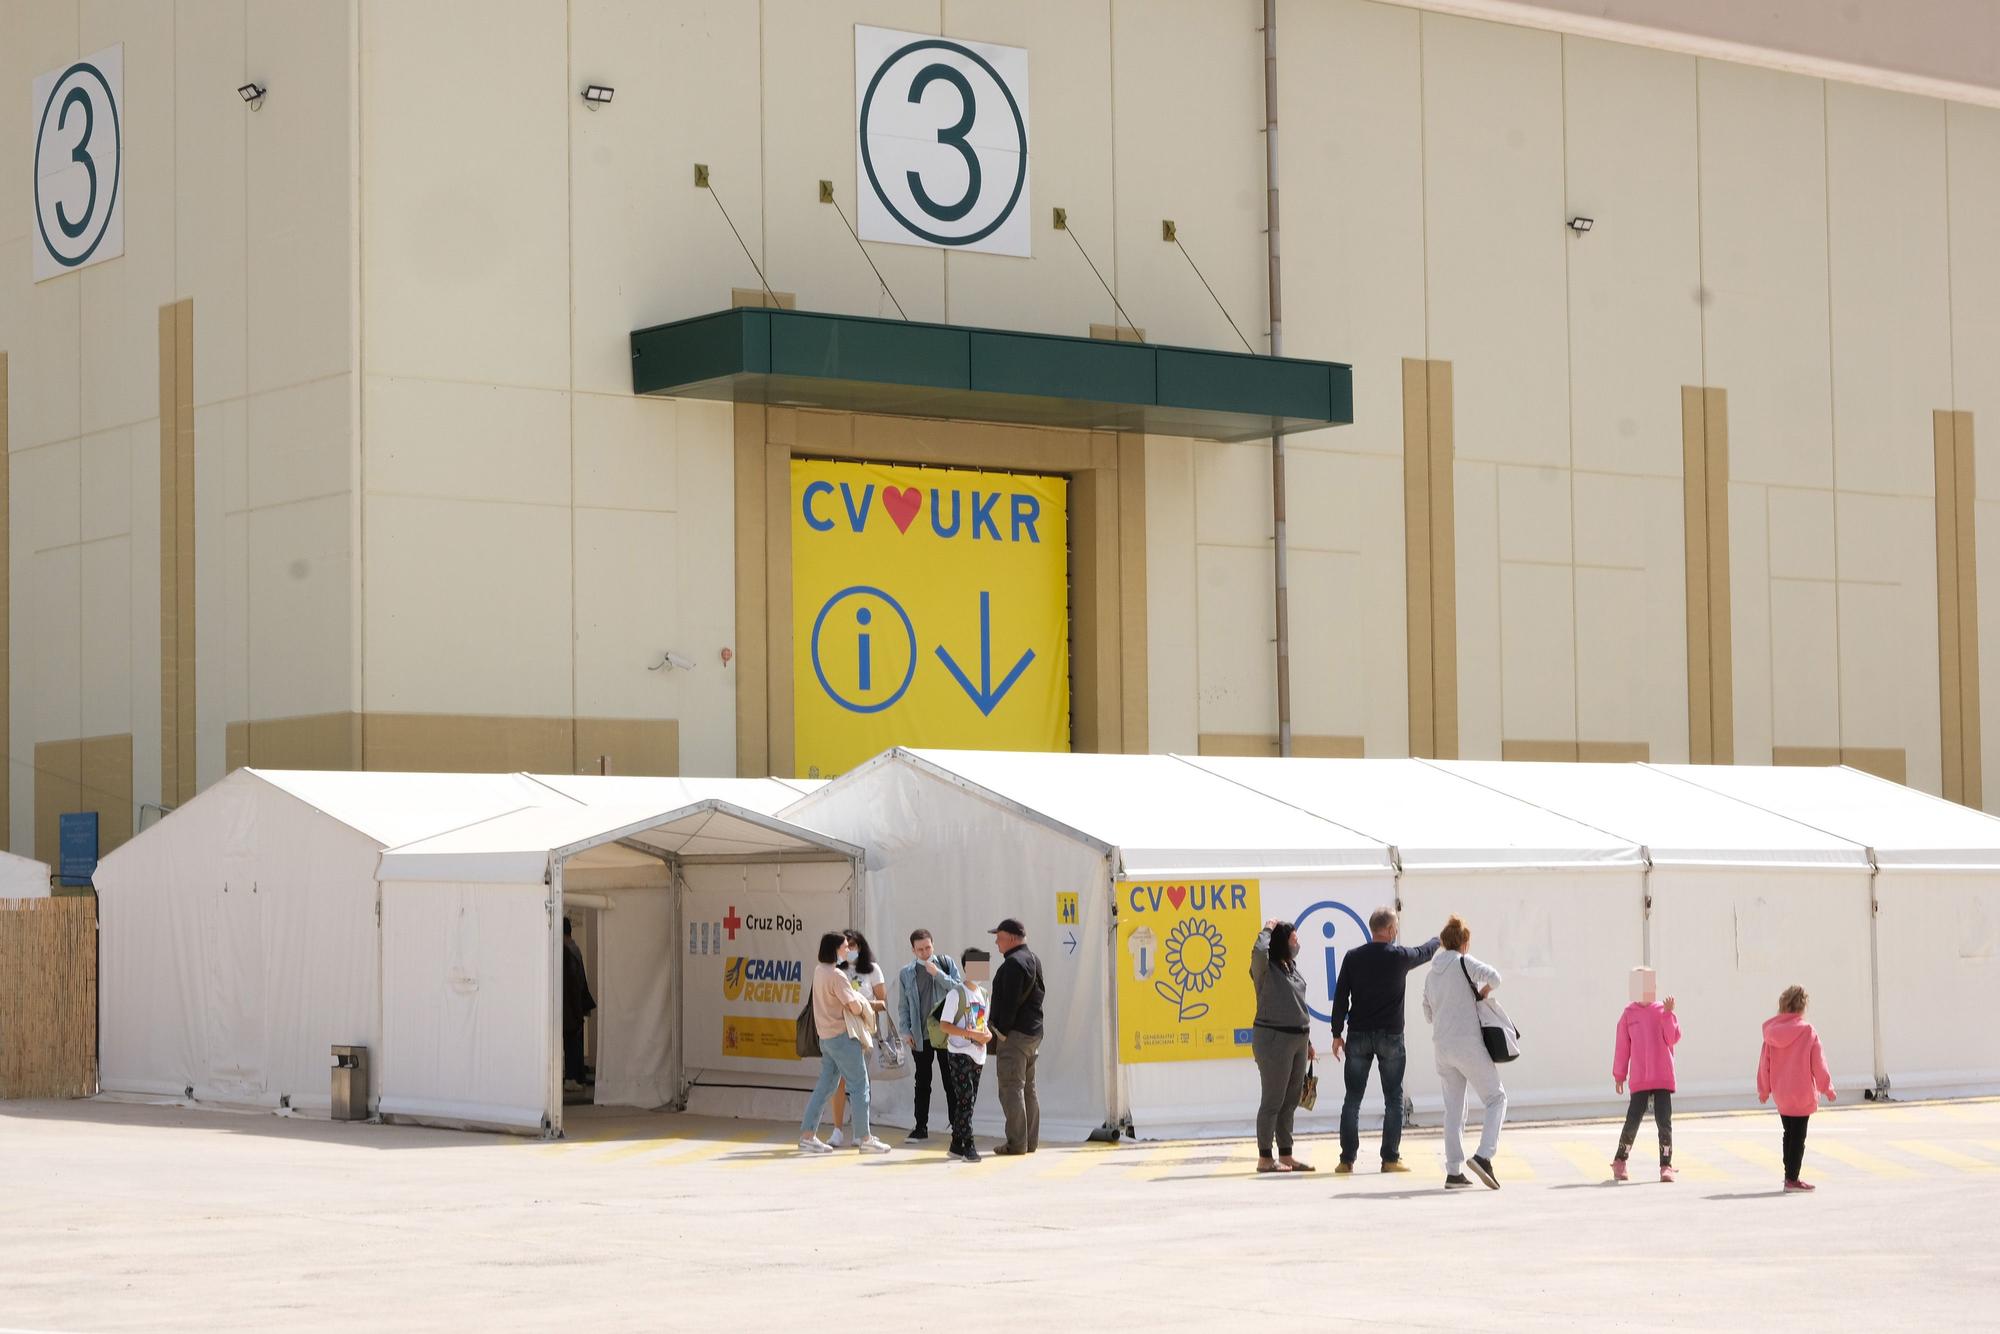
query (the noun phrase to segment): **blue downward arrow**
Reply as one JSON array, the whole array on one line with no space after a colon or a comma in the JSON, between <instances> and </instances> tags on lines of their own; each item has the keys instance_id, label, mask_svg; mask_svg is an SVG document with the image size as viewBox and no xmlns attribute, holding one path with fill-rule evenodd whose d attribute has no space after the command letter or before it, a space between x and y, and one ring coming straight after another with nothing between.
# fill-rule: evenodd
<instances>
[{"instance_id":1,"label":"blue downward arrow","mask_svg":"<svg viewBox=\"0 0 2000 1334\"><path fill-rule=\"evenodd\" d=\"M996 687L992 683L992 654L990 616L990 591L980 591L980 627L981 633L980 686L976 687L941 645L935 649L936 655L984 716L988 716L1009 691L1034 658L1034 650L1027 650Z\"/></svg>"}]
</instances>

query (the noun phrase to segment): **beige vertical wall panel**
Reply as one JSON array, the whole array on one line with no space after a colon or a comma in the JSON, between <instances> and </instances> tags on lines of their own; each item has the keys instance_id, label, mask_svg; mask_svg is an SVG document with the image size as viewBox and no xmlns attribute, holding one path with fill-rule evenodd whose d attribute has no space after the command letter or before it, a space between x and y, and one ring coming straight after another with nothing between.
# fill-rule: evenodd
<instances>
[{"instance_id":1,"label":"beige vertical wall panel","mask_svg":"<svg viewBox=\"0 0 2000 1334\"><path fill-rule=\"evenodd\" d=\"M944 32L954 38L1028 48L1032 153L1029 211L1033 256L1030 260L965 251L944 253L945 310L952 323L1083 335L1093 321L1118 322L1114 306L1069 237L1052 229L1052 207L1064 205L1084 247L1107 277L1116 263L1113 189L1117 174L1112 154L1111 5L1105 0L1030 0L996 6L983 0L943 0ZM854 193L851 168L840 194L844 202Z\"/></svg>"},{"instance_id":2,"label":"beige vertical wall panel","mask_svg":"<svg viewBox=\"0 0 2000 1334\"><path fill-rule=\"evenodd\" d=\"M78 433L86 435L143 421L154 415L154 387L147 372L154 363L153 311L187 293L177 290L175 270L175 91L173 6L161 5L100 7L74 6L76 46L50 65L22 71L23 80L114 43L124 44L124 84L118 119L122 144L119 189L124 211L124 251L114 262L89 265L51 285L75 286L80 300L79 342L72 346L80 364ZM26 203L20 215L24 227L33 209ZM27 134L25 118L12 134ZM10 43L15 20L6 23Z\"/></svg>"},{"instance_id":3,"label":"beige vertical wall panel","mask_svg":"<svg viewBox=\"0 0 2000 1334\"><path fill-rule=\"evenodd\" d=\"M768 684L771 667L765 587L769 575L764 494L766 408L745 405L733 410L734 531L736 535L733 564L738 625L734 666L737 682L736 696L737 772L741 776L767 776L770 772Z\"/></svg>"},{"instance_id":4,"label":"beige vertical wall panel","mask_svg":"<svg viewBox=\"0 0 2000 1334\"><path fill-rule=\"evenodd\" d=\"M1937 661L1936 542L1934 500L1928 496L1881 496L1842 491L1836 501L1837 552L1842 576L1839 607L1841 722L1842 747L1896 748L1906 753L1908 781L1929 792L1941 791L1939 678Z\"/></svg>"},{"instance_id":5,"label":"beige vertical wall panel","mask_svg":"<svg viewBox=\"0 0 2000 1334\"><path fill-rule=\"evenodd\" d=\"M1960 645L1965 637L1977 638L1976 620L1961 624L1959 486L1959 470L1956 414L1945 409L1933 413L1933 447L1937 490L1935 515L1937 539L1936 554L1941 761L1941 793L1949 800L1967 802L1963 664Z\"/></svg>"},{"instance_id":6,"label":"beige vertical wall panel","mask_svg":"<svg viewBox=\"0 0 2000 1334\"><path fill-rule=\"evenodd\" d=\"M720 649L736 646L739 630L733 586L722 570L736 547L734 507L727 502L734 481L733 407L727 404L686 403L674 417L679 429L674 452L675 495L689 498L676 512L677 634L692 646L688 651L703 659L705 666L679 685L689 706L677 717L676 746L682 773L725 774L737 773L735 706L740 694L736 664L722 665ZM592 456L586 449L588 414L579 410L579 493L585 489L585 466ZM655 428L661 416L635 412L632 424L658 449ZM579 405L593 401L619 406L615 400L579 400ZM644 488L634 485L632 495L644 496Z\"/></svg>"},{"instance_id":7,"label":"beige vertical wall panel","mask_svg":"<svg viewBox=\"0 0 2000 1334\"><path fill-rule=\"evenodd\" d=\"M1149 647L1147 635L1148 587L1147 569L1145 437L1128 434L1116 437L1118 564L1113 587L1118 625L1120 679L1116 699L1121 750L1130 754L1149 751Z\"/></svg>"},{"instance_id":8,"label":"beige vertical wall panel","mask_svg":"<svg viewBox=\"0 0 2000 1334\"><path fill-rule=\"evenodd\" d=\"M1732 591L1730 569L1730 479L1731 461L1727 390L1712 386L1705 388L1703 399L1706 463L1704 481L1709 549L1707 561L1710 669L1710 695L1712 751L1715 763L1734 763L1734 664Z\"/></svg>"},{"instance_id":9,"label":"beige vertical wall panel","mask_svg":"<svg viewBox=\"0 0 2000 1334\"><path fill-rule=\"evenodd\" d=\"M1406 645L1409 709L1409 751L1416 756L1436 756L1437 716L1435 692L1434 585L1429 432L1428 362L1408 357L1401 363L1403 395L1401 417L1404 449L1403 484L1405 526Z\"/></svg>"},{"instance_id":10,"label":"beige vertical wall panel","mask_svg":"<svg viewBox=\"0 0 2000 1334\"><path fill-rule=\"evenodd\" d=\"M1152 752L1189 753L1197 747L1199 732L1199 624L1193 443L1184 439L1148 437L1145 443L1145 520L1148 693L1148 735Z\"/></svg>"},{"instance_id":11,"label":"beige vertical wall panel","mask_svg":"<svg viewBox=\"0 0 2000 1334\"><path fill-rule=\"evenodd\" d=\"M1962 801L1976 807L1983 805L1982 721L1979 667L1977 533L1974 423L1971 412L1953 413L1956 473L1953 487L1957 568L1959 684L1961 695L1961 762L1964 768Z\"/></svg>"},{"instance_id":12,"label":"beige vertical wall panel","mask_svg":"<svg viewBox=\"0 0 2000 1334\"><path fill-rule=\"evenodd\" d=\"M248 717L258 720L339 712L352 696L350 653L353 620L350 571L350 493L344 493L255 510L245 516L243 553L248 621L244 652L247 664Z\"/></svg>"},{"instance_id":13,"label":"beige vertical wall panel","mask_svg":"<svg viewBox=\"0 0 2000 1334\"><path fill-rule=\"evenodd\" d=\"M1699 64L1700 178L1706 382L1732 390L1732 475L1738 481L1795 486L1832 485L1824 92L1818 80L1704 60Z\"/></svg>"},{"instance_id":14,"label":"beige vertical wall panel","mask_svg":"<svg viewBox=\"0 0 2000 1334\"><path fill-rule=\"evenodd\" d=\"M1575 630L1573 604L1574 575L1569 567L1508 562L1500 564L1500 671L1505 690L1502 721L1503 737L1526 737L1574 741L1576 726Z\"/></svg>"},{"instance_id":15,"label":"beige vertical wall panel","mask_svg":"<svg viewBox=\"0 0 2000 1334\"><path fill-rule=\"evenodd\" d=\"M730 303L731 288L761 286L709 192L692 188L692 163L709 164L720 196L754 253L765 230L759 142L765 126L758 78L760 6L729 0L633 5L604 0L582 0L570 6L568 79L544 105L546 120L566 119L569 137L572 329L575 387L593 393L628 395L631 389L630 330L710 312ZM779 184L804 202L816 198L811 177L839 175L832 162ZM616 87L613 107L594 111L578 95L590 81ZM827 256L836 234L856 267L867 270L830 209L825 210ZM851 53L844 65L828 58L843 88L851 84ZM793 89L772 85L780 115ZM773 286L792 289L774 273ZM794 265L791 283L805 275Z\"/></svg>"},{"instance_id":16,"label":"beige vertical wall panel","mask_svg":"<svg viewBox=\"0 0 2000 1334\"><path fill-rule=\"evenodd\" d=\"M1438 753L1475 760L1499 757L1503 722L1501 659L1503 650L1503 613L1498 528L1497 470L1494 465L1460 460L1454 467L1454 610L1446 612L1441 597L1433 600L1433 636L1441 641L1446 627L1456 632L1455 655L1460 667L1455 691L1448 688L1442 666L1445 655L1442 642L1433 649L1440 666L1434 688L1438 714ZM1447 708L1457 706L1456 745L1447 750Z\"/></svg>"},{"instance_id":17,"label":"beige vertical wall panel","mask_svg":"<svg viewBox=\"0 0 2000 1334\"><path fill-rule=\"evenodd\" d=\"M1435 741L1439 758L1460 757L1460 700L1458 591L1460 582L1458 556L1456 409L1453 363L1434 359L1428 364L1426 386L1429 466L1431 489L1433 597L1431 602Z\"/></svg>"},{"instance_id":18,"label":"beige vertical wall panel","mask_svg":"<svg viewBox=\"0 0 2000 1334\"><path fill-rule=\"evenodd\" d=\"M1344 361L1353 365L1355 420L1352 426L1291 438L1287 451L1329 449L1397 456L1402 453L1402 358L1425 350L1425 292L1421 18L1417 10L1359 0L1280 0L1281 229L1287 354Z\"/></svg>"},{"instance_id":19,"label":"beige vertical wall panel","mask_svg":"<svg viewBox=\"0 0 2000 1334\"><path fill-rule=\"evenodd\" d=\"M1731 612L1733 740L1738 761L1758 764L1770 753L1774 740L1773 680L1776 589L1768 556L1772 545L1772 526L1767 488L1732 482L1730 489Z\"/></svg>"},{"instance_id":20,"label":"beige vertical wall panel","mask_svg":"<svg viewBox=\"0 0 2000 1334\"><path fill-rule=\"evenodd\" d=\"M218 96L216 89L237 87L252 77L245 67L245 21L247 0L225 0L221 3L176 6L173 20L175 83L173 118L174 282L166 301L177 295L198 295L203 309L203 353L195 367L195 402L202 406L240 397L247 392L248 348L248 218L247 139L253 128L269 136L260 119L246 116L241 100ZM291 101L293 94L287 87L287 123L326 115L343 127L339 160L321 165L324 171L346 180L345 110ZM310 262L349 278L349 270L324 252ZM331 210L344 225L350 214L343 188ZM337 51L324 51L323 60L331 64L347 53L344 35Z\"/></svg>"},{"instance_id":21,"label":"beige vertical wall panel","mask_svg":"<svg viewBox=\"0 0 2000 1334\"><path fill-rule=\"evenodd\" d=\"M1128 310L1154 342L1241 350L1242 344L1176 246L1161 240L1160 220L1174 219L1185 247L1252 348L1268 352L1267 265L1262 232L1266 215L1263 127L1262 5L1255 0L1113 0L1111 7L1111 70L1117 225L1115 278ZM1038 109L1036 124L1047 133L1048 113Z\"/></svg>"},{"instance_id":22,"label":"beige vertical wall panel","mask_svg":"<svg viewBox=\"0 0 2000 1334\"><path fill-rule=\"evenodd\" d=\"M1247 733L1268 731L1276 715L1274 669L1271 648L1274 635L1273 576L1269 551L1238 547L1202 546L1197 552L1199 641L1201 645L1199 717L1201 732Z\"/></svg>"},{"instance_id":23,"label":"beige vertical wall panel","mask_svg":"<svg viewBox=\"0 0 2000 1334\"><path fill-rule=\"evenodd\" d=\"M895 318L897 312L832 208L818 203L816 180L829 178L853 221L856 171L853 27L859 24L926 33L939 31L941 5L934 0L865 0L832 6L815 0L772 0L762 6L762 67L766 116L762 133L763 263L772 286L797 292L802 308ZM875 243L869 251L910 319L944 319L944 252L934 248ZM732 161L691 154L689 161L707 161L716 187L734 215L737 196L749 197L758 187L754 141ZM753 285L756 277L739 255L718 273L734 284ZM757 234L744 232L753 253L761 247ZM706 225L728 231L718 214ZM1046 212L1049 202L1035 195L1035 207ZM1047 123L1038 113L1030 132ZM1031 88L1038 86L1031 56Z\"/></svg>"},{"instance_id":24,"label":"beige vertical wall panel","mask_svg":"<svg viewBox=\"0 0 2000 1334\"><path fill-rule=\"evenodd\" d=\"M1288 567L1291 595L1291 648L1293 664L1293 720L1296 734L1362 736L1370 721L1368 705L1379 684L1371 679L1370 632L1362 597L1362 559L1354 553L1294 548Z\"/></svg>"},{"instance_id":25,"label":"beige vertical wall panel","mask_svg":"<svg viewBox=\"0 0 2000 1334\"><path fill-rule=\"evenodd\" d=\"M567 65L566 10L529 0L498 0L483 4L415 5L366 0L361 5L361 224L363 231L361 294L366 323L361 355L365 371L530 387L566 386L569 360L567 129L566 107L577 95ZM275 112L283 95L275 89L268 109Z\"/></svg>"},{"instance_id":26,"label":"beige vertical wall panel","mask_svg":"<svg viewBox=\"0 0 2000 1334\"><path fill-rule=\"evenodd\" d=\"M1834 582L1774 579L1768 580L1769 596L1771 746L1840 746L1840 682L1827 665L1838 660L1841 648L1837 630L1837 587ZM1738 730L1739 753L1750 762L1749 736Z\"/></svg>"},{"instance_id":27,"label":"beige vertical wall panel","mask_svg":"<svg viewBox=\"0 0 2000 1334\"><path fill-rule=\"evenodd\" d=\"M1457 412L1456 453L1462 459L1563 467L1570 463L1565 274L1564 186L1561 37L1428 13L1422 16L1428 335L1430 356L1453 362Z\"/></svg>"},{"instance_id":28,"label":"beige vertical wall panel","mask_svg":"<svg viewBox=\"0 0 2000 1334\"><path fill-rule=\"evenodd\" d=\"M1710 593L1706 424L1704 392L1700 386L1682 386L1683 471L1682 509L1686 571L1685 598L1687 614L1685 634L1689 708L1688 727L1690 758L1694 763L1714 763L1712 725L1713 703Z\"/></svg>"}]
</instances>

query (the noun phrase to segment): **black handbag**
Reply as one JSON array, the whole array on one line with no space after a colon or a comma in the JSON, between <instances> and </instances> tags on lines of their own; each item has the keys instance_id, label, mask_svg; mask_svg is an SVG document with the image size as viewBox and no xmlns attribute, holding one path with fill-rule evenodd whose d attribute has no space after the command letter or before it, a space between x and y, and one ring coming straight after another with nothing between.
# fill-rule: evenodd
<instances>
[{"instance_id":1,"label":"black handbag","mask_svg":"<svg viewBox=\"0 0 2000 1334\"><path fill-rule=\"evenodd\" d=\"M1505 1025L1485 1023L1480 1013L1481 996L1472 981L1463 955L1461 955L1461 968L1473 996L1476 1021L1480 1021L1480 1032L1488 1055L1495 1064L1504 1064L1518 1059L1520 1030L1501 1012L1501 1017L1506 1020Z\"/></svg>"},{"instance_id":2,"label":"black handbag","mask_svg":"<svg viewBox=\"0 0 2000 1334\"><path fill-rule=\"evenodd\" d=\"M815 1015L813 1000L809 997L797 1020L795 1044L798 1059L819 1058L822 1054Z\"/></svg>"}]
</instances>

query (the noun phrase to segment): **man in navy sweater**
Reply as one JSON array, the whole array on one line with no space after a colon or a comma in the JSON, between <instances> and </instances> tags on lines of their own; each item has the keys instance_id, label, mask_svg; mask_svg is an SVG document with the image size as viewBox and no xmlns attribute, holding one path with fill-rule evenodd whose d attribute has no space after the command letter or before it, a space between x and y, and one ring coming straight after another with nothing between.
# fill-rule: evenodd
<instances>
[{"instance_id":1,"label":"man in navy sweater","mask_svg":"<svg viewBox=\"0 0 2000 1334\"><path fill-rule=\"evenodd\" d=\"M1408 1172L1399 1155L1403 1116L1403 1080L1407 1056L1404 1038L1406 978L1409 971L1428 962L1441 944L1436 936L1416 948L1396 944L1400 921L1394 911L1384 906L1370 915L1371 940L1347 953L1340 965L1332 1003L1333 1055L1344 1058L1345 1095L1341 1118L1341 1155L1335 1174L1351 1174L1359 1147L1359 1108L1367 1089L1371 1062L1379 1061L1385 1106L1381 1155L1383 1172Z\"/></svg>"}]
</instances>

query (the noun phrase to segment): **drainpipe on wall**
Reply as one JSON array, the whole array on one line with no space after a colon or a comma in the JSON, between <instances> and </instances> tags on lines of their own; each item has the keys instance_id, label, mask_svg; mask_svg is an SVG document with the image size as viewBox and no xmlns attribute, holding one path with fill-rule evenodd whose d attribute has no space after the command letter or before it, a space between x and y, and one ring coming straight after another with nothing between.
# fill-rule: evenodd
<instances>
[{"instance_id":1,"label":"drainpipe on wall","mask_svg":"<svg viewBox=\"0 0 2000 1334\"><path fill-rule=\"evenodd\" d=\"M1288 757L1293 753L1290 686L1285 455L1283 436L1274 431L1271 442L1274 555L1276 680L1279 755ZM1279 230L1278 133L1276 21L1276 0L1264 0L1264 43L1265 75L1268 287L1271 355L1283 355Z\"/></svg>"}]
</instances>

